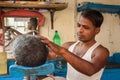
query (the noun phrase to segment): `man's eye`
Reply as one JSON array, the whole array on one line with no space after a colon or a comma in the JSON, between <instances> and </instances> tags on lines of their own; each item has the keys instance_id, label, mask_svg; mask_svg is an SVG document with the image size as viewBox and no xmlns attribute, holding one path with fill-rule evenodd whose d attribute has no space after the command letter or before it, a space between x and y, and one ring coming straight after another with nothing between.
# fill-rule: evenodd
<instances>
[{"instance_id":1,"label":"man's eye","mask_svg":"<svg viewBox=\"0 0 120 80\"><path fill-rule=\"evenodd\" d=\"M87 26L82 26L86 29L89 29L89 27Z\"/></svg>"},{"instance_id":2,"label":"man's eye","mask_svg":"<svg viewBox=\"0 0 120 80\"><path fill-rule=\"evenodd\" d=\"M77 23L77 27L80 27L80 25L81 24Z\"/></svg>"}]
</instances>

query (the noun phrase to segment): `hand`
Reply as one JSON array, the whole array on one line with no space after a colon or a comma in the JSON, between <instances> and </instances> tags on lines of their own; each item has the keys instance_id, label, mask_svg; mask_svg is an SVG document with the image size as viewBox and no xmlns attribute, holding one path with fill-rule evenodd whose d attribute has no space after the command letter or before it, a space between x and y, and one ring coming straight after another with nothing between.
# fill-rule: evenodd
<instances>
[{"instance_id":1,"label":"hand","mask_svg":"<svg viewBox=\"0 0 120 80\"><path fill-rule=\"evenodd\" d=\"M55 44L45 37L44 37L40 35L37 36L41 39L41 41L47 45L52 51L58 55L62 55L62 52L66 49Z\"/></svg>"},{"instance_id":2,"label":"hand","mask_svg":"<svg viewBox=\"0 0 120 80\"><path fill-rule=\"evenodd\" d=\"M38 35L36 36L39 38L40 38L42 42L49 46L49 43L52 42L45 37L40 35Z\"/></svg>"}]
</instances>

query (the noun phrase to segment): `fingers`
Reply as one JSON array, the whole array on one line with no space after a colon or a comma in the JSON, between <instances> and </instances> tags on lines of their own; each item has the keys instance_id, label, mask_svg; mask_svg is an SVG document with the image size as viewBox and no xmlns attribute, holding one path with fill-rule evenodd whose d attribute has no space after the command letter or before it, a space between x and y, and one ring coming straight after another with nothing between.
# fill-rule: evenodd
<instances>
[{"instance_id":1,"label":"fingers","mask_svg":"<svg viewBox=\"0 0 120 80\"><path fill-rule=\"evenodd\" d=\"M38 38L40 38L40 40L44 43L48 45L50 41L51 40L49 40L45 37L41 35L37 35Z\"/></svg>"},{"instance_id":2,"label":"fingers","mask_svg":"<svg viewBox=\"0 0 120 80\"><path fill-rule=\"evenodd\" d=\"M47 39L47 38L41 35L38 35L36 36L42 40Z\"/></svg>"},{"instance_id":3,"label":"fingers","mask_svg":"<svg viewBox=\"0 0 120 80\"><path fill-rule=\"evenodd\" d=\"M47 38L41 35L37 35L38 39L39 37L42 42L43 42L49 39L47 39Z\"/></svg>"},{"instance_id":4,"label":"fingers","mask_svg":"<svg viewBox=\"0 0 120 80\"><path fill-rule=\"evenodd\" d=\"M60 55L60 53L59 53L61 49L61 47L55 44L47 38L41 35L37 35L38 38L40 38L40 40L48 46L52 51L58 55Z\"/></svg>"},{"instance_id":5,"label":"fingers","mask_svg":"<svg viewBox=\"0 0 120 80\"><path fill-rule=\"evenodd\" d=\"M48 47L53 48L56 46L54 43L47 38L41 35L37 35L38 38L40 38L40 40L48 46Z\"/></svg>"}]
</instances>

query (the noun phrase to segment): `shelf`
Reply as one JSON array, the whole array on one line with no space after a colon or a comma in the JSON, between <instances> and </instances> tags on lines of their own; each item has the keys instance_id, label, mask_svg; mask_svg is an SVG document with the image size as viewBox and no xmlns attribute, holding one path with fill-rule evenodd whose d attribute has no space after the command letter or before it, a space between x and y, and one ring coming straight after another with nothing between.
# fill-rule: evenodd
<instances>
[{"instance_id":1,"label":"shelf","mask_svg":"<svg viewBox=\"0 0 120 80\"><path fill-rule=\"evenodd\" d=\"M82 11L87 8L94 9L95 9L101 12L105 13L116 14L120 15L120 5L116 5L104 4L97 3L89 2L84 2L80 4L79 3L77 10L78 12Z\"/></svg>"},{"instance_id":2,"label":"shelf","mask_svg":"<svg viewBox=\"0 0 120 80\"><path fill-rule=\"evenodd\" d=\"M39 9L45 9L49 10L51 18L51 29L55 28L53 26L54 19L53 21L54 16L54 12L57 11L63 10L64 9L68 7L68 3L54 2L56 3L51 2L47 2L33 1L14 1L16 2L10 1L0 1L0 8L3 10L9 11L10 10L15 10L24 9L31 10L35 10L39 11Z\"/></svg>"},{"instance_id":3,"label":"shelf","mask_svg":"<svg viewBox=\"0 0 120 80\"><path fill-rule=\"evenodd\" d=\"M16 1L15 3L12 1L0 1L0 6L3 10L5 8L9 9L13 8L11 9L22 8L28 8L32 9L30 8L39 9L49 9L47 10L52 9L56 11L62 10L66 8L67 8L68 4L69 3L57 3L59 2L55 3L46 2L34 1Z\"/></svg>"}]
</instances>

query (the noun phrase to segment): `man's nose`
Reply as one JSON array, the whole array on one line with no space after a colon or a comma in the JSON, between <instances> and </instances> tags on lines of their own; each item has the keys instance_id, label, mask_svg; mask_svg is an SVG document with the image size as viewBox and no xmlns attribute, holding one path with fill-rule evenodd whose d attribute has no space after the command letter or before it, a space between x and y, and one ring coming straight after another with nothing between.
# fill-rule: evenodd
<instances>
[{"instance_id":1,"label":"man's nose","mask_svg":"<svg viewBox=\"0 0 120 80\"><path fill-rule=\"evenodd\" d=\"M83 32L84 30L82 26L80 26L79 29L80 32Z\"/></svg>"}]
</instances>

